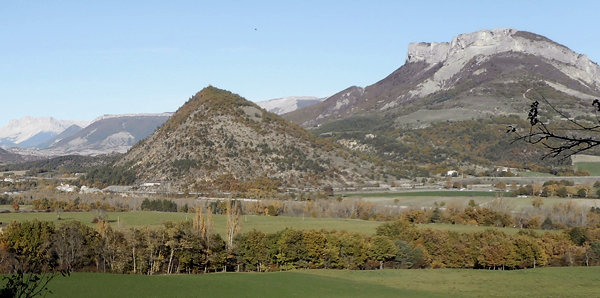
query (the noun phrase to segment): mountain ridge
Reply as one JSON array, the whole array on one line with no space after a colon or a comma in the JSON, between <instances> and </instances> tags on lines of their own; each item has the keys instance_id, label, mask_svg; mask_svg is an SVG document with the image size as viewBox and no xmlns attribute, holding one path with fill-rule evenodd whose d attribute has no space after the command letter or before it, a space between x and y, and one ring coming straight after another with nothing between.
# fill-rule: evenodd
<instances>
[{"instance_id":1,"label":"mountain ridge","mask_svg":"<svg viewBox=\"0 0 600 298\"><path fill-rule=\"evenodd\" d=\"M0 145L4 148L13 147L34 148L40 145L56 136L72 125L76 125L80 127L88 125L88 121L68 120L58 120L52 117L38 117L24 116L23 118L10 120L8 124L0 128Z\"/></svg>"},{"instance_id":2,"label":"mountain ridge","mask_svg":"<svg viewBox=\"0 0 600 298\"><path fill-rule=\"evenodd\" d=\"M63 138L52 144L44 151L50 155L69 155L73 154L86 155L98 155L114 153L124 153L132 146L152 133L170 117L171 113L159 113L155 114L139 114L107 115L96 118L91 124L82 129Z\"/></svg>"},{"instance_id":3,"label":"mountain ridge","mask_svg":"<svg viewBox=\"0 0 600 298\"><path fill-rule=\"evenodd\" d=\"M507 114L523 112L530 101L522 96L529 88L547 94L546 98L559 99L587 99L600 97L600 67L584 55L575 53L566 47L537 34L513 29L493 29L458 35L451 42L437 43L411 43L404 64L399 68L381 80L364 88L354 86L335 94L319 104L285 114L285 118L308 127L353 116L370 113L391 113L395 115L407 114L421 109L430 110L461 107L480 111L485 114L501 112Z\"/></svg>"},{"instance_id":4,"label":"mountain ridge","mask_svg":"<svg viewBox=\"0 0 600 298\"><path fill-rule=\"evenodd\" d=\"M322 102L326 98L320 98L312 96L287 96L289 97L278 98L262 101L256 102L256 104L268 111L279 115L291 112L295 110L303 108Z\"/></svg>"}]
</instances>

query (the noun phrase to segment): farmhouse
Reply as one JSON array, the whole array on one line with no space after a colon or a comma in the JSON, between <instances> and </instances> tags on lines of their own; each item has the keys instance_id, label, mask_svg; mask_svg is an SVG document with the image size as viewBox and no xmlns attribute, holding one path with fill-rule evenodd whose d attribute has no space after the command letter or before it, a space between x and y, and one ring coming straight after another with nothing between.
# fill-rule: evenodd
<instances>
[{"instance_id":1,"label":"farmhouse","mask_svg":"<svg viewBox=\"0 0 600 298\"><path fill-rule=\"evenodd\" d=\"M458 171L454 170L448 170L446 174L446 176L451 177L457 177L458 175Z\"/></svg>"}]
</instances>

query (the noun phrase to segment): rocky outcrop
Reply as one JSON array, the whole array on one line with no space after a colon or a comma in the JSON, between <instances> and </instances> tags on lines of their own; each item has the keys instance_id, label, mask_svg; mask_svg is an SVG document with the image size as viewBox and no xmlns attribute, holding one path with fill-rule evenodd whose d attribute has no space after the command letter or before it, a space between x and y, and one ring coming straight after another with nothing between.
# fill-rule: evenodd
<instances>
[{"instance_id":1,"label":"rocky outcrop","mask_svg":"<svg viewBox=\"0 0 600 298\"><path fill-rule=\"evenodd\" d=\"M464 69L467 64L474 59L482 61L489 59L495 55L508 52L525 54L545 59L552 65L572 79L594 90L600 90L600 67L584 55L578 54L567 48L544 37L529 32L519 31L512 29L480 30L474 33L457 35L451 42L433 43L411 43L408 48L406 63L425 62L431 67L441 62L442 66L432 77L421 84L410 94L423 97L445 88L450 88L445 83Z\"/></svg>"},{"instance_id":2,"label":"rocky outcrop","mask_svg":"<svg viewBox=\"0 0 600 298\"><path fill-rule=\"evenodd\" d=\"M264 101L256 102L256 104L268 111L279 115L287 113L316 104L320 103L324 98L320 98L311 96L290 96L288 97L280 98Z\"/></svg>"},{"instance_id":3,"label":"rocky outcrop","mask_svg":"<svg viewBox=\"0 0 600 298\"><path fill-rule=\"evenodd\" d=\"M481 115L519 112L528 100L520 95L529 89L545 92L547 97L587 100L600 97L600 67L586 56L574 52L568 48L545 37L533 33L511 29L493 29L458 35L449 42L433 43L409 43L405 64L382 80L364 88L352 87L328 98L322 103L283 115L288 119L308 127L363 114L387 113L387 115L404 114L420 109L453 109L457 108L474 110ZM504 107L493 103L505 103Z\"/></svg>"}]
</instances>

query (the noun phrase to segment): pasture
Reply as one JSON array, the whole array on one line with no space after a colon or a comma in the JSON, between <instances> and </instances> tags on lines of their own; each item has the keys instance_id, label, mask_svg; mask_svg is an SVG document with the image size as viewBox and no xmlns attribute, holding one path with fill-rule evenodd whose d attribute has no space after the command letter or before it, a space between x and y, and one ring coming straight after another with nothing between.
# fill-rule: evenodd
<instances>
[{"instance_id":1,"label":"pasture","mask_svg":"<svg viewBox=\"0 0 600 298\"><path fill-rule=\"evenodd\" d=\"M352 219L299 217L279 216L264 216L244 215L241 219L242 232L247 232L255 229L267 233L272 233L288 228L292 228L300 230L318 230L322 229L355 232L372 235L376 233L376 228L385 222ZM195 214L189 213L161 212L148 211L133 211L129 212L106 212L107 219L113 228L123 231L133 227L138 228L146 226L156 228L169 221L175 222L192 221ZM62 212L59 221L56 213L36 212L25 212L21 213L6 213L0 214L0 222L6 224L12 221L23 221L37 219L43 221L51 221L57 224L72 220L80 221L91 226L96 226L91 220L96 216L96 212ZM417 227L451 231L463 233L480 232L490 228L499 230L509 234L515 234L521 229L513 228L501 228L484 226L440 224L421 224ZM214 215L214 228L217 233L225 236L226 228L226 215ZM545 231L535 230L541 233Z\"/></svg>"},{"instance_id":2,"label":"pasture","mask_svg":"<svg viewBox=\"0 0 600 298\"><path fill-rule=\"evenodd\" d=\"M550 173L537 172L533 171L522 171L524 172L519 172L516 174L520 177L547 177L552 178L556 177L556 176Z\"/></svg>"},{"instance_id":3,"label":"pasture","mask_svg":"<svg viewBox=\"0 0 600 298\"><path fill-rule=\"evenodd\" d=\"M600 176L600 162L577 162L573 164L575 168L580 171L586 171L592 176Z\"/></svg>"},{"instance_id":4,"label":"pasture","mask_svg":"<svg viewBox=\"0 0 600 298\"><path fill-rule=\"evenodd\" d=\"M374 234L377 227L381 222L352 219L324 218L273 216L265 216L243 215L241 219L242 232L247 232L255 229L267 233L271 233L288 228L307 230L315 229L342 230L367 234ZM156 228L169 221L175 222L192 221L194 217L193 213L143 211L132 211L130 212L106 212L108 222L117 230L126 230L132 227L140 228L146 226ZM97 214L96 212L62 212L60 221L54 212L25 212L23 213L6 213L0 214L0 222L7 223L14 221L23 221L37 219L43 221L51 221L56 224L71 220L80 221L91 226L96 226L92 221ZM214 228L217 233L224 235L226 230L226 215L214 215Z\"/></svg>"},{"instance_id":5,"label":"pasture","mask_svg":"<svg viewBox=\"0 0 600 298\"><path fill-rule=\"evenodd\" d=\"M461 269L387 270L363 271L331 270L304 270L285 272L261 273L221 273L198 275L162 275L154 276L89 273L76 273L68 277L58 277L50 283L50 288L53 292L49 297L234 297L381 297L510 297L518 296L535 297L600 297L600 267L556 267L509 271L500 271Z\"/></svg>"},{"instance_id":6,"label":"pasture","mask_svg":"<svg viewBox=\"0 0 600 298\"><path fill-rule=\"evenodd\" d=\"M498 195L506 195L502 193L486 191L457 191L450 190L446 191L418 191L396 192L375 192L371 193L367 192L363 193L347 193L342 196L349 197L359 197L363 198L380 197L387 197L391 198L400 197L495 197Z\"/></svg>"},{"instance_id":7,"label":"pasture","mask_svg":"<svg viewBox=\"0 0 600 298\"><path fill-rule=\"evenodd\" d=\"M474 191L470 192L464 191L424 191L426 192L364 193L360 193L346 194L346 197L361 198L367 201L394 206L401 208L412 208L433 207L437 204L444 204L447 206L466 206L470 200L482 207L489 207L495 204L502 204L507 210L519 211L525 208L530 208L535 197L530 196L526 197L512 197L507 193ZM550 208L557 204L564 204L571 202L583 207L588 208L600 206L600 199L588 198L570 198L549 197L542 198L543 208L547 207Z\"/></svg>"}]
</instances>

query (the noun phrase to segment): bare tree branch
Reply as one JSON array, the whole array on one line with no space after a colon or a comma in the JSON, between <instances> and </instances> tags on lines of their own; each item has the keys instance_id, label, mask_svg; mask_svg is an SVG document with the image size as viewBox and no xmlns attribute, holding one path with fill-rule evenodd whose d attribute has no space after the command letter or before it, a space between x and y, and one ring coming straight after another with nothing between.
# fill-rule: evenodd
<instances>
[{"instance_id":1,"label":"bare tree branch","mask_svg":"<svg viewBox=\"0 0 600 298\"><path fill-rule=\"evenodd\" d=\"M515 134L516 136L512 143L523 141L530 144L538 144L549 150L541 159L549 157L564 160L576 154L590 150L600 145L600 119L598 115L600 111L600 102L597 98L593 101L592 106L597 121L592 125L587 124L570 117L552 104L542 95L540 95L542 103L547 106L558 115L566 122L567 127L556 127L556 124L546 123L540 119L540 101L536 100L531 103L527 118L529 125L528 131L509 124L507 132ZM522 96L528 99L525 95L529 90Z\"/></svg>"}]
</instances>

